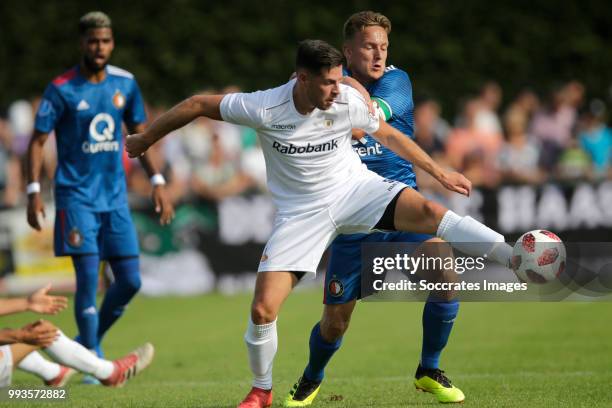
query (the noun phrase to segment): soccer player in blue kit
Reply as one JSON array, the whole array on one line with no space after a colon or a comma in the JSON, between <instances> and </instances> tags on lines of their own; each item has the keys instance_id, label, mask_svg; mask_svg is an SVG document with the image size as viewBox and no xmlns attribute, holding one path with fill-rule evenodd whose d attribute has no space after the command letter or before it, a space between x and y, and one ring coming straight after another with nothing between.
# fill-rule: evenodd
<instances>
[{"instance_id":1,"label":"soccer player in blue kit","mask_svg":"<svg viewBox=\"0 0 612 408\"><path fill-rule=\"evenodd\" d=\"M56 212L54 235L55 256L71 256L76 275L75 315L79 332L78 341L87 348L101 355L100 344L105 333L122 314L126 306L140 288L139 253L137 237L128 206L126 181L123 163L123 145L122 122L131 133L144 131L146 119L143 101L138 85L132 74L120 68L108 64L114 45L111 22L108 16L100 12L91 12L84 15L79 22L81 60L79 64L53 80L46 89L36 116L35 130L28 148L28 201L27 220L32 229L41 230L39 214L45 215L40 192L39 176L41 171L43 146L50 132L55 131L58 162L54 183ZM162 224L170 223L175 211L164 191L164 178L154 168L147 156L142 156L140 160L153 185L153 200ZM96 304L100 260L109 262L115 279L107 290L99 311Z\"/></svg>"},{"instance_id":2,"label":"soccer player in blue kit","mask_svg":"<svg viewBox=\"0 0 612 408\"><path fill-rule=\"evenodd\" d=\"M301 377L291 390L284 403L288 407L299 407L311 405L317 394L324 376L324 369L333 355L340 347L357 300L361 297L361 243L388 242L444 242L430 235L402 232L343 235L336 238L330 248L330 259L325 277L324 294L324 312L321 320L313 327L310 338L310 352L309 361ZM412 88L408 73L391 65L387 67L388 35L391 30L391 22L384 15L370 11L363 11L352 15L344 24L344 53L346 60L345 73L356 79L365 86L382 117L391 125L407 135L414 135ZM418 389L433 393L440 402L462 402L465 398L461 390L454 386L439 368L440 355L448 340L460 304L447 292L445 298L433 293L425 305L423 313L423 338L421 358L415 376L415 385ZM354 149L369 169L388 179L397 180L416 189L416 177L411 163L403 159L362 131L354 130Z\"/></svg>"}]
</instances>

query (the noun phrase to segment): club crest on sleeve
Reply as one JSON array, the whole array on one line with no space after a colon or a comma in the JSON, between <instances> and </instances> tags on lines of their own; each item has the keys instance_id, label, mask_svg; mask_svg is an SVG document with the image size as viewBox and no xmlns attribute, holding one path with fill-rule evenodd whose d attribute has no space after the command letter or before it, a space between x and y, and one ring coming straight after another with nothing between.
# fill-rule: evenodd
<instances>
[{"instance_id":1,"label":"club crest on sleeve","mask_svg":"<svg viewBox=\"0 0 612 408\"><path fill-rule=\"evenodd\" d=\"M342 282L337 279L332 279L328 284L328 291L330 295L334 297L338 297L342 295L344 291L344 288Z\"/></svg>"},{"instance_id":2,"label":"club crest on sleeve","mask_svg":"<svg viewBox=\"0 0 612 408\"><path fill-rule=\"evenodd\" d=\"M125 106L126 100L125 96L118 90L117 89L115 93L113 96L112 100L113 104L117 109L121 109Z\"/></svg>"},{"instance_id":3,"label":"club crest on sleeve","mask_svg":"<svg viewBox=\"0 0 612 408\"><path fill-rule=\"evenodd\" d=\"M47 99L43 99L40 104L38 111L38 116L43 117L48 115L53 111L53 107L52 103L48 100Z\"/></svg>"}]
</instances>

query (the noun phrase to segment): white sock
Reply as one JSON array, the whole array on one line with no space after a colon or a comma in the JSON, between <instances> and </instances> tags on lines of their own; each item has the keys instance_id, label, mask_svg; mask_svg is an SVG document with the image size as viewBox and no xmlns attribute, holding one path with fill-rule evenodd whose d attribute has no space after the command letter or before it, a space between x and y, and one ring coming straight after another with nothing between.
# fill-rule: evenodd
<instances>
[{"instance_id":1,"label":"white sock","mask_svg":"<svg viewBox=\"0 0 612 408\"><path fill-rule=\"evenodd\" d=\"M276 324L276 320L267 324L255 325L249 317L248 327L244 337L247 344L250 366L254 376L253 386L267 390L272 389L272 372L273 362L277 349L278 342Z\"/></svg>"},{"instance_id":2,"label":"white sock","mask_svg":"<svg viewBox=\"0 0 612 408\"><path fill-rule=\"evenodd\" d=\"M35 375L46 381L50 381L59 375L60 371L60 365L45 359L38 352L34 351L21 360L17 367L22 370Z\"/></svg>"},{"instance_id":3,"label":"white sock","mask_svg":"<svg viewBox=\"0 0 612 408\"><path fill-rule=\"evenodd\" d=\"M438 227L437 236L450 244L455 248L469 255L476 256L481 256L485 253L488 258L504 266L509 267L512 254L512 247L505 242L505 237L469 216L462 217L449 210L445 214ZM479 245L471 245L476 242Z\"/></svg>"},{"instance_id":4,"label":"white sock","mask_svg":"<svg viewBox=\"0 0 612 408\"><path fill-rule=\"evenodd\" d=\"M73 368L81 372L92 375L99 379L106 379L110 377L114 370L114 366L112 362L98 358L87 349L78 343L68 338L60 331L57 339L48 347L44 351L52 358L56 361L62 364Z\"/></svg>"}]
</instances>

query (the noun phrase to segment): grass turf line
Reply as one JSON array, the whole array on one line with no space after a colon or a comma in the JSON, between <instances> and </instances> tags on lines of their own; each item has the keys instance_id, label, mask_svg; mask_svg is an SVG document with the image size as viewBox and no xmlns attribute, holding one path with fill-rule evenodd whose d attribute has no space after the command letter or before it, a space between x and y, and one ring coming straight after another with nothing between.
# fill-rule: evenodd
<instances>
[{"instance_id":1,"label":"grass turf line","mask_svg":"<svg viewBox=\"0 0 612 408\"><path fill-rule=\"evenodd\" d=\"M612 348L611 303L463 303L441 364L449 376L466 394L465 407L612 407ZM250 387L250 377L243 337L250 300L250 294L227 297L217 295L183 298L137 298L103 342L108 358L120 357L145 341L152 341L156 347L156 359L148 370L121 389L80 385L77 376L68 388L70 400L59 404L63 407L235 407ZM422 303L359 303L342 348L331 361L315 407L392 407L439 406L432 396L414 391L412 379L420 353ZM321 293L317 291L295 292L285 304L278 321L279 347L274 369L275 406L279 406L291 386L301 373L306 363L309 331L322 314ZM69 337L76 333L72 312L68 310L50 320L59 325ZM40 380L16 370L13 377L13 388L40 387ZM38 317L31 314L3 318L3 326L19 326ZM59 407L58 403L20 403L0 401L0 406Z\"/></svg>"}]
</instances>

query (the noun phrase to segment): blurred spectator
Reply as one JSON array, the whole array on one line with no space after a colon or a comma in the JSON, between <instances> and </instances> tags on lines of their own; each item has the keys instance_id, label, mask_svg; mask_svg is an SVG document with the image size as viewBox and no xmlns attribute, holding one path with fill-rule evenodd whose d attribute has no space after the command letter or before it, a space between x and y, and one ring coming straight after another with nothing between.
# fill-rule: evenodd
<instances>
[{"instance_id":1,"label":"blurred spectator","mask_svg":"<svg viewBox=\"0 0 612 408\"><path fill-rule=\"evenodd\" d=\"M581 130L579 134L579 140L580 146L589 154L593 167L594 177L599 178L605 177L609 171L612 151L612 130L605 125L606 107L602 100L595 100L590 103L589 109L583 116L581 122Z\"/></svg>"},{"instance_id":2,"label":"blurred spectator","mask_svg":"<svg viewBox=\"0 0 612 408\"><path fill-rule=\"evenodd\" d=\"M591 161L587 153L581 148L580 148L578 140L573 136L568 143L569 146L562 152L559 158L557 166L557 175L559 179L569 181L576 181L582 179L587 179L592 176L591 167Z\"/></svg>"},{"instance_id":3,"label":"blurred spectator","mask_svg":"<svg viewBox=\"0 0 612 408\"><path fill-rule=\"evenodd\" d=\"M535 184L543 181L545 176L539 167L539 146L526 134L527 122L527 113L521 109L512 109L505 115L504 122L507 139L500 152L499 159L499 167L502 172L502 176L505 181L521 183L531 183Z\"/></svg>"},{"instance_id":4,"label":"blurred spectator","mask_svg":"<svg viewBox=\"0 0 612 408\"><path fill-rule=\"evenodd\" d=\"M188 189L186 178L178 176L176 170L168 158L166 146L172 138L164 138L152 146L148 151L149 158L154 166L159 170L166 180L166 190L168 194L168 198L176 205L185 195ZM153 188L145 171L139 164L137 160L132 160L127 158L127 153L124 154L124 164L126 171L129 187L130 197L138 206L147 207L151 205L150 199ZM147 104L146 107L148 122L155 120L165 109L154 108Z\"/></svg>"},{"instance_id":5,"label":"blurred spectator","mask_svg":"<svg viewBox=\"0 0 612 408\"><path fill-rule=\"evenodd\" d=\"M199 118L183 128L177 131L175 136L168 138L166 150L166 155L171 161L177 177L185 179L191 193L206 200L218 201L230 196L239 194L254 188L265 189L265 165L262 152L257 144L256 135L253 130L224 122L215 121L204 118ZM221 93L240 92L237 87L232 86L224 89ZM209 94L214 93L211 89L202 93Z\"/></svg>"},{"instance_id":6,"label":"blurred spectator","mask_svg":"<svg viewBox=\"0 0 612 408\"><path fill-rule=\"evenodd\" d=\"M545 109L537 113L534 118L531 129L531 133L540 141L542 146L541 163L544 168L549 171L553 170L558 161L561 154L566 147L568 147L572 136L572 132L576 124L577 110L582 102L584 91L584 86L575 80L565 85L554 89L550 95L548 104Z\"/></svg>"},{"instance_id":7,"label":"blurred spectator","mask_svg":"<svg viewBox=\"0 0 612 408\"><path fill-rule=\"evenodd\" d=\"M505 116L513 115L517 112L521 113L525 116L528 123L531 121L534 115L538 110L540 106L540 102L538 97L532 90L528 89L523 89L517 96L514 100L510 105L506 111Z\"/></svg>"},{"instance_id":8,"label":"blurred spectator","mask_svg":"<svg viewBox=\"0 0 612 408\"><path fill-rule=\"evenodd\" d=\"M14 153L12 149L13 139L13 135L8 122L0 118L0 208L5 207L12 207L18 204L21 197L22 175L19 158Z\"/></svg>"},{"instance_id":9,"label":"blurred spectator","mask_svg":"<svg viewBox=\"0 0 612 408\"><path fill-rule=\"evenodd\" d=\"M438 157L444 153L444 143L446 140L450 129L446 121L441 118L441 109L439 104L435 100L428 98L417 101L414 112L415 139L421 148L423 148L429 155Z\"/></svg>"},{"instance_id":10,"label":"blurred spectator","mask_svg":"<svg viewBox=\"0 0 612 408\"><path fill-rule=\"evenodd\" d=\"M213 134L211 140L209 153L206 162L201 164L191 179L191 187L196 194L205 199L215 201L219 201L227 197L239 194L244 192L255 185L254 180L242 171L224 150L221 140L224 137L217 134Z\"/></svg>"},{"instance_id":11,"label":"blurred spectator","mask_svg":"<svg viewBox=\"0 0 612 408\"><path fill-rule=\"evenodd\" d=\"M8 111L8 118L13 136L12 148L13 152L19 156L23 156L26 152L29 140L33 132L34 126L34 112L31 103L26 100L17 100L10 105Z\"/></svg>"},{"instance_id":12,"label":"blurred spectator","mask_svg":"<svg viewBox=\"0 0 612 408\"><path fill-rule=\"evenodd\" d=\"M498 83L490 81L484 84L477 99L476 98L477 103L476 106L477 108L474 119L474 128L480 132L494 134L501 134L502 130L498 114L497 112L501 103L502 97L502 90Z\"/></svg>"},{"instance_id":13,"label":"blurred spectator","mask_svg":"<svg viewBox=\"0 0 612 408\"><path fill-rule=\"evenodd\" d=\"M464 105L462 116L464 127L453 129L450 133L446 147L446 156L451 166L456 169L465 173L475 186L482 185L491 187L497 184L499 180L499 175L496 169L497 156L503 142L501 133L486 131L476 128L475 119L481 107L480 99L470 99Z\"/></svg>"}]
</instances>

